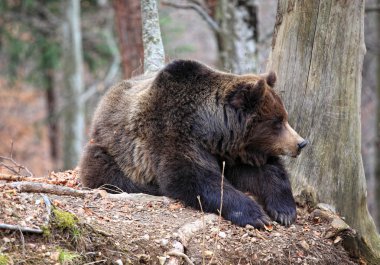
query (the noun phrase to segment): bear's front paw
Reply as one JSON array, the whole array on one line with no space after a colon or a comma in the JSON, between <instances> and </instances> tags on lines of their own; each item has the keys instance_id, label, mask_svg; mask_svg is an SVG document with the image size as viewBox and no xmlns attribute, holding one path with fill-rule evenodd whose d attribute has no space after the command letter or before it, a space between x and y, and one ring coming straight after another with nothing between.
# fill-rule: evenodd
<instances>
[{"instance_id":1,"label":"bear's front paw","mask_svg":"<svg viewBox=\"0 0 380 265\"><path fill-rule=\"evenodd\" d=\"M266 205L265 209L268 215L275 221L283 225L288 226L295 222L296 218L296 204L293 202L289 203L273 203Z\"/></svg>"},{"instance_id":2,"label":"bear's front paw","mask_svg":"<svg viewBox=\"0 0 380 265\"><path fill-rule=\"evenodd\" d=\"M237 207L228 212L225 217L233 223L238 225L244 227L249 224L258 229L262 229L267 226L271 223L271 219L267 216L259 205L256 205L253 201L249 201L245 204L243 203Z\"/></svg>"}]
</instances>

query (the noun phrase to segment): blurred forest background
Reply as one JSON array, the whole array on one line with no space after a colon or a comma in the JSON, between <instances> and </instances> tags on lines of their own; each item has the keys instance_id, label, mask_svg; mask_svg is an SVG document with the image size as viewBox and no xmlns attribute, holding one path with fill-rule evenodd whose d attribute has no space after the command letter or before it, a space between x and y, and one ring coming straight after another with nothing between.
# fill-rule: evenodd
<instances>
[{"instance_id":1,"label":"blurred forest background","mask_svg":"<svg viewBox=\"0 0 380 265\"><path fill-rule=\"evenodd\" d=\"M108 88L116 82L141 74L143 66L143 50L141 36L140 0L0 0L0 157L10 157L30 170L36 176L45 176L48 172L75 168L88 134L88 128L96 103ZM238 73L266 71L266 64L270 50L276 14L277 0L256 0L238 1L216 0L184 0L180 1L159 1L160 23L167 61L179 58L195 59L223 70ZM364 61L361 105L362 131L362 152L368 190L368 207L380 227L380 141L379 137L380 95L380 0L366 0L365 39L367 50ZM5 163L0 159L0 173L6 170Z\"/></svg>"}]
</instances>

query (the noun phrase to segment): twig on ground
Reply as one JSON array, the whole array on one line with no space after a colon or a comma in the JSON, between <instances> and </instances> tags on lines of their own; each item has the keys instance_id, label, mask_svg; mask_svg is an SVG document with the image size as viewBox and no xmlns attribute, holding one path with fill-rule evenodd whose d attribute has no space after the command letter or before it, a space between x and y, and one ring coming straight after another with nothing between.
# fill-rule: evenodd
<instances>
[{"instance_id":1,"label":"twig on ground","mask_svg":"<svg viewBox=\"0 0 380 265\"><path fill-rule=\"evenodd\" d=\"M41 229L37 228L23 227L16 225L5 224L1 223L0 225L0 229L9 230L17 231L21 231L27 233L32 233L41 234L44 232Z\"/></svg>"},{"instance_id":2,"label":"twig on ground","mask_svg":"<svg viewBox=\"0 0 380 265\"><path fill-rule=\"evenodd\" d=\"M101 263L104 263L108 260L106 259L102 259L104 260L100 260L96 261L83 264L84 265L89 265Z\"/></svg>"},{"instance_id":3,"label":"twig on ground","mask_svg":"<svg viewBox=\"0 0 380 265\"><path fill-rule=\"evenodd\" d=\"M185 259L186 262L191 265L195 265L194 264L187 255L181 252L177 251L170 251L166 254L168 255L180 257L184 259Z\"/></svg>"},{"instance_id":4,"label":"twig on ground","mask_svg":"<svg viewBox=\"0 0 380 265\"><path fill-rule=\"evenodd\" d=\"M78 190L72 188L50 184L34 182L21 181L23 182L14 182L6 184L8 186L12 188L16 189L20 192L42 193L46 193L59 195L63 195L83 198L84 197L88 194L92 194L94 192L90 191L86 191Z\"/></svg>"}]
</instances>

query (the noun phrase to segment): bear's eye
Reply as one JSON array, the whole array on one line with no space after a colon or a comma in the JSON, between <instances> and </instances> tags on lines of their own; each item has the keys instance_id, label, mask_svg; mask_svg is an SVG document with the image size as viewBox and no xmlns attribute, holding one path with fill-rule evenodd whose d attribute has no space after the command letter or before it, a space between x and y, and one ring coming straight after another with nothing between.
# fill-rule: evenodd
<instances>
[{"instance_id":1,"label":"bear's eye","mask_svg":"<svg viewBox=\"0 0 380 265\"><path fill-rule=\"evenodd\" d=\"M282 119L274 119L273 121L272 119L272 123L273 129L276 129L274 130L279 131L281 130L283 126L283 122Z\"/></svg>"}]
</instances>

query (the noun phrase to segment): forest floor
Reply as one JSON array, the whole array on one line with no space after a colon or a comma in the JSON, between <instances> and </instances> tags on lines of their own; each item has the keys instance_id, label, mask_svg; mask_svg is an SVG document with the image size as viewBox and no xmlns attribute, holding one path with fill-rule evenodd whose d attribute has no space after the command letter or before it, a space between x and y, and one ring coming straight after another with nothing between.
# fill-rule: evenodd
<instances>
[{"instance_id":1,"label":"forest floor","mask_svg":"<svg viewBox=\"0 0 380 265\"><path fill-rule=\"evenodd\" d=\"M104 191L85 191L81 189L76 170L59 173L52 173L41 183L45 185L71 189L73 196L52 194L57 192L45 188L27 193L27 189L20 187L19 183L40 183L42 179L18 178L9 176L7 180L0 180L0 264L160 264L359 264L365 263L360 259L351 259L343 247L341 232L350 228L337 216L324 207L312 209L303 206L297 209L298 216L295 223L287 228L274 223L263 232L251 227L239 227L212 214L206 214L184 206L180 203L165 197L158 197L147 195L109 194ZM9 229L1 228L3 224L15 225ZM37 230L32 232L26 232L27 228Z\"/></svg>"}]
</instances>

